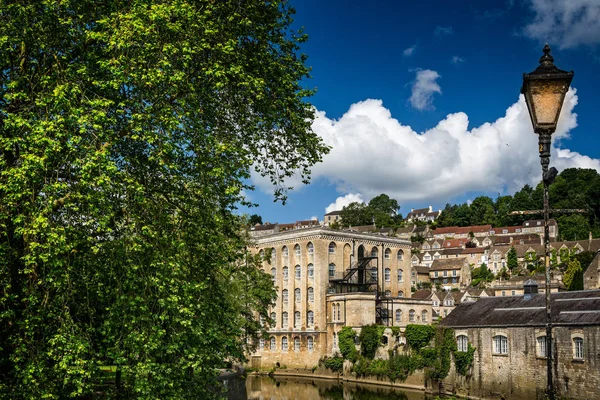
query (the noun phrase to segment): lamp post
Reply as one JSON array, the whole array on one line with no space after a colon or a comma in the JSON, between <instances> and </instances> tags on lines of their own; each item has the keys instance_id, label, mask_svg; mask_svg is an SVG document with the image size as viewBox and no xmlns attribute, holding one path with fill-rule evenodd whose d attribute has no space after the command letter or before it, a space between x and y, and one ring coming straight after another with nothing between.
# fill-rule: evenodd
<instances>
[{"instance_id":1,"label":"lamp post","mask_svg":"<svg viewBox=\"0 0 600 400\"><path fill-rule=\"evenodd\" d=\"M547 368L547 386L546 391L549 399L554 399L554 394L552 368L552 330L550 284L550 256L549 233L549 186L557 175L557 170L553 167L549 169L551 142L551 136L555 131L564 99L574 75L573 71L567 72L559 69L554 65L550 47L546 44L543 49L544 54L540 59L540 64L537 69L530 73L523 75L523 85L520 92L524 94L534 131L538 135L539 147L539 153L542 167L544 212L545 275L546 291L546 346Z\"/></svg>"}]
</instances>

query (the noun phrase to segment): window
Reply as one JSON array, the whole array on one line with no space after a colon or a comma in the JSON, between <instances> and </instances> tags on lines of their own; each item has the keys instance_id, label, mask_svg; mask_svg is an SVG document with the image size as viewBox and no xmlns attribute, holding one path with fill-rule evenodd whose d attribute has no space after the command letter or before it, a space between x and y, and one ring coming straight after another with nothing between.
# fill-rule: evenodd
<instances>
[{"instance_id":1,"label":"window","mask_svg":"<svg viewBox=\"0 0 600 400\"><path fill-rule=\"evenodd\" d=\"M310 337L310 335L307 339L307 347L308 351L313 351L314 347L314 341L313 337Z\"/></svg>"},{"instance_id":2,"label":"window","mask_svg":"<svg viewBox=\"0 0 600 400\"><path fill-rule=\"evenodd\" d=\"M301 255L301 250L299 245L297 243L294 247L295 255L296 257L300 257Z\"/></svg>"},{"instance_id":3,"label":"window","mask_svg":"<svg viewBox=\"0 0 600 400\"><path fill-rule=\"evenodd\" d=\"M313 325L314 327L314 312L312 311L308 311L307 314L307 325L312 327Z\"/></svg>"},{"instance_id":4,"label":"window","mask_svg":"<svg viewBox=\"0 0 600 400\"><path fill-rule=\"evenodd\" d=\"M333 333L333 341L332 345L333 349L337 349L338 345L338 338L336 333Z\"/></svg>"},{"instance_id":5,"label":"window","mask_svg":"<svg viewBox=\"0 0 600 400\"><path fill-rule=\"evenodd\" d=\"M310 286L307 290L307 297L309 302L313 302L314 300L314 289L311 287Z\"/></svg>"},{"instance_id":6,"label":"window","mask_svg":"<svg viewBox=\"0 0 600 400\"><path fill-rule=\"evenodd\" d=\"M428 318L428 314L426 310L423 310L422 313L421 318L422 322L427 322Z\"/></svg>"},{"instance_id":7,"label":"window","mask_svg":"<svg viewBox=\"0 0 600 400\"><path fill-rule=\"evenodd\" d=\"M402 310L398 309L397 311L396 309L395 317L397 322L403 321L402 320Z\"/></svg>"},{"instance_id":8,"label":"window","mask_svg":"<svg viewBox=\"0 0 600 400\"><path fill-rule=\"evenodd\" d=\"M329 265L329 277L334 277L335 275L335 264L331 263Z\"/></svg>"},{"instance_id":9,"label":"window","mask_svg":"<svg viewBox=\"0 0 600 400\"><path fill-rule=\"evenodd\" d=\"M297 310L294 314L294 326L295 328L299 328L301 324L301 313L298 311Z\"/></svg>"},{"instance_id":10,"label":"window","mask_svg":"<svg viewBox=\"0 0 600 400\"><path fill-rule=\"evenodd\" d=\"M501 294L502 296L506 296L506 292L504 291L502 291Z\"/></svg>"},{"instance_id":11,"label":"window","mask_svg":"<svg viewBox=\"0 0 600 400\"><path fill-rule=\"evenodd\" d=\"M391 297L391 292L390 290L386 290L384 294L384 297Z\"/></svg>"},{"instance_id":12,"label":"window","mask_svg":"<svg viewBox=\"0 0 600 400\"><path fill-rule=\"evenodd\" d=\"M273 248L271 250L271 260L274 261L276 257L276 250L277 249Z\"/></svg>"},{"instance_id":13,"label":"window","mask_svg":"<svg viewBox=\"0 0 600 400\"><path fill-rule=\"evenodd\" d=\"M508 354L508 341L506 336L502 335L496 335L498 336L494 336L493 340L494 344L494 353L497 354L501 354L503 355Z\"/></svg>"},{"instance_id":14,"label":"window","mask_svg":"<svg viewBox=\"0 0 600 400\"><path fill-rule=\"evenodd\" d=\"M287 351L288 349L288 339L285 335L282 339L281 343L282 351Z\"/></svg>"},{"instance_id":15,"label":"window","mask_svg":"<svg viewBox=\"0 0 600 400\"><path fill-rule=\"evenodd\" d=\"M283 246L282 251L282 255L285 259L286 258L289 256L289 252L287 246Z\"/></svg>"},{"instance_id":16,"label":"window","mask_svg":"<svg viewBox=\"0 0 600 400\"><path fill-rule=\"evenodd\" d=\"M573 357L574 359L583 360L584 356L584 345L583 338L581 337L576 337L574 338L573 339Z\"/></svg>"},{"instance_id":17,"label":"window","mask_svg":"<svg viewBox=\"0 0 600 400\"><path fill-rule=\"evenodd\" d=\"M517 233L521 233L521 229L519 228L518 228L514 231Z\"/></svg>"},{"instance_id":18,"label":"window","mask_svg":"<svg viewBox=\"0 0 600 400\"><path fill-rule=\"evenodd\" d=\"M288 314L287 312L283 312L282 315L282 328L287 328L288 326Z\"/></svg>"},{"instance_id":19,"label":"window","mask_svg":"<svg viewBox=\"0 0 600 400\"><path fill-rule=\"evenodd\" d=\"M437 300L433 300L432 304L433 302L433 307L437 307L439 306L439 302Z\"/></svg>"},{"instance_id":20,"label":"window","mask_svg":"<svg viewBox=\"0 0 600 400\"><path fill-rule=\"evenodd\" d=\"M547 344L546 336L541 336L537 338L537 343L538 357L541 357L546 358L547 356L546 344Z\"/></svg>"},{"instance_id":21,"label":"window","mask_svg":"<svg viewBox=\"0 0 600 400\"><path fill-rule=\"evenodd\" d=\"M260 315L259 318L259 322L262 328L263 325L264 326L265 319L263 315Z\"/></svg>"},{"instance_id":22,"label":"window","mask_svg":"<svg viewBox=\"0 0 600 400\"><path fill-rule=\"evenodd\" d=\"M273 322L273 326L275 326L276 322L276 314L275 312L271 312L270 314L270 318Z\"/></svg>"},{"instance_id":23,"label":"window","mask_svg":"<svg viewBox=\"0 0 600 400\"><path fill-rule=\"evenodd\" d=\"M329 254L335 254L336 250L336 244L333 242L332 241L329 245L328 250Z\"/></svg>"},{"instance_id":24,"label":"window","mask_svg":"<svg viewBox=\"0 0 600 400\"><path fill-rule=\"evenodd\" d=\"M390 282L391 280L391 270L388 268L386 268L384 272L384 277L386 282Z\"/></svg>"},{"instance_id":25,"label":"window","mask_svg":"<svg viewBox=\"0 0 600 400\"><path fill-rule=\"evenodd\" d=\"M516 295L516 291L514 290L512 290L511 295L514 296Z\"/></svg>"},{"instance_id":26,"label":"window","mask_svg":"<svg viewBox=\"0 0 600 400\"><path fill-rule=\"evenodd\" d=\"M275 337L271 337L270 340L270 350L275 351L276 349L276 341Z\"/></svg>"},{"instance_id":27,"label":"window","mask_svg":"<svg viewBox=\"0 0 600 400\"><path fill-rule=\"evenodd\" d=\"M448 271L443 271L443 276L445 277L449 276L447 274Z\"/></svg>"},{"instance_id":28,"label":"window","mask_svg":"<svg viewBox=\"0 0 600 400\"><path fill-rule=\"evenodd\" d=\"M260 338L259 341L259 350L264 350L265 346L265 340L264 338Z\"/></svg>"},{"instance_id":29,"label":"window","mask_svg":"<svg viewBox=\"0 0 600 400\"><path fill-rule=\"evenodd\" d=\"M295 302L298 303L302 302L301 301L301 290L300 288L296 288L294 291Z\"/></svg>"},{"instance_id":30,"label":"window","mask_svg":"<svg viewBox=\"0 0 600 400\"><path fill-rule=\"evenodd\" d=\"M398 250L397 255L397 259L398 261L402 261L404 257L404 253L403 250Z\"/></svg>"},{"instance_id":31,"label":"window","mask_svg":"<svg viewBox=\"0 0 600 400\"><path fill-rule=\"evenodd\" d=\"M308 255L313 255L314 253L314 247L312 243L310 241L307 245L307 251Z\"/></svg>"},{"instance_id":32,"label":"window","mask_svg":"<svg viewBox=\"0 0 600 400\"><path fill-rule=\"evenodd\" d=\"M437 278L438 276L438 271L434 271L434 277Z\"/></svg>"},{"instance_id":33,"label":"window","mask_svg":"<svg viewBox=\"0 0 600 400\"><path fill-rule=\"evenodd\" d=\"M452 276L455 277L457 276L457 271L455 270L452 271Z\"/></svg>"},{"instance_id":34,"label":"window","mask_svg":"<svg viewBox=\"0 0 600 400\"><path fill-rule=\"evenodd\" d=\"M282 292L282 301L285 303L289 302L288 301L288 291L289 290L285 289Z\"/></svg>"},{"instance_id":35,"label":"window","mask_svg":"<svg viewBox=\"0 0 600 400\"><path fill-rule=\"evenodd\" d=\"M444 284L447 284L448 282L448 278L444 278L443 281Z\"/></svg>"},{"instance_id":36,"label":"window","mask_svg":"<svg viewBox=\"0 0 600 400\"><path fill-rule=\"evenodd\" d=\"M283 270L283 278L284 280L288 280L289 274L289 270L287 266L284 266L282 270Z\"/></svg>"},{"instance_id":37,"label":"window","mask_svg":"<svg viewBox=\"0 0 600 400\"><path fill-rule=\"evenodd\" d=\"M398 282L403 282L403 270L401 269L400 268L397 272L397 276Z\"/></svg>"},{"instance_id":38,"label":"window","mask_svg":"<svg viewBox=\"0 0 600 400\"><path fill-rule=\"evenodd\" d=\"M384 257L386 259L390 259L391 254L391 250L388 248L386 250L385 248Z\"/></svg>"},{"instance_id":39,"label":"window","mask_svg":"<svg viewBox=\"0 0 600 400\"><path fill-rule=\"evenodd\" d=\"M276 278L276 268L272 268L271 270L271 274L272 280L275 280Z\"/></svg>"},{"instance_id":40,"label":"window","mask_svg":"<svg viewBox=\"0 0 600 400\"><path fill-rule=\"evenodd\" d=\"M398 297L404 297L404 294L402 290L398 291Z\"/></svg>"},{"instance_id":41,"label":"window","mask_svg":"<svg viewBox=\"0 0 600 400\"><path fill-rule=\"evenodd\" d=\"M300 339L299 337L295 337L294 340L294 351L300 351Z\"/></svg>"},{"instance_id":42,"label":"window","mask_svg":"<svg viewBox=\"0 0 600 400\"><path fill-rule=\"evenodd\" d=\"M337 306L337 320L339 321L343 320L341 318L341 306L339 303Z\"/></svg>"},{"instance_id":43,"label":"window","mask_svg":"<svg viewBox=\"0 0 600 400\"><path fill-rule=\"evenodd\" d=\"M308 264L307 271L308 276L309 278L313 278L314 276L314 266L311 262L311 264Z\"/></svg>"},{"instance_id":44,"label":"window","mask_svg":"<svg viewBox=\"0 0 600 400\"><path fill-rule=\"evenodd\" d=\"M409 322L414 322L415 320L415 311L411 309L410 311L409 309Z\"/></svg>"},{"instance_id":45,"label":"window","mask_svg":"<svg viewBox=\"0 0 600 400\"><path fill-rule=\"evenodd\" d=\"M371 281L377 281L378 279L378 272L377 268L374 268L370 271L372 271L372 274Z\"/></svg>"},{"instance_id":46,"label":"window","mask_svg":"<svg viewBox=\"0 0 600 400\"><path fill-rule=\"evenodd\" d=\"M378 251L377 247L373 247L371 251L371 257L378 257Z\"/></svg>"},{"instance_id":47,"label":"window","mask_svg":"<svg viewBox=\"0 0 600 400\"><path fill-rule=\"evenodd\" d=\"M464 335L461 335L457 336L457 350L463 352L467 352L468 350L468 337Z\"/></svg>"},{"instance_id":48,"label":"window","mask_svg":"<svg viewBox=\"0 0 600 400\"><path fill-rule=\"evenodd\" d=\"M296 265L295 268L295 277L296 279L300 279L301 277L301 267L300 265Z\"/></svg>"}]
</instances>

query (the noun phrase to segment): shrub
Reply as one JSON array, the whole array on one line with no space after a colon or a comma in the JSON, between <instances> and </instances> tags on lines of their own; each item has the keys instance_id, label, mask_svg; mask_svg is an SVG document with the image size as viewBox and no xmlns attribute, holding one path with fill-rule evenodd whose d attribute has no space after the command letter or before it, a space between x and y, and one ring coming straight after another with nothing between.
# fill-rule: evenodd
<instances>
[{"instance_id":1,"label":"shrub","mask_svg":"<svg viewBox=\"0 0 600 400\"><path fill-rule=\"evenodd\" d=\"M323 365L327 368L334 372L340 372L343 370L343 366L344 358L342 357L333 357L331 358L325 358L323 361Z\"/></svg>"},{"instance_id":2,"label":"shrub","mask_svg":"<svg viewBox=\"0 0 600 400\"><path fill-rule=\"evenodd\" d=\"M418 352L420 351L420 349L428 345L433 337L435 333L435 331L433 327L429 325L421 325L409 324L405 331L405 336L408 344L410 348Z\"/></svg>"},{"instance_id":3,"label":"shrub","mask_svg":"<svg viewBox=\"0 0 600 400\"><path fill-rule=\"evenodd\" d=\"M376 351L380 343L382 334L383 332L378 325L372 324L363 327L359 336L361 347L361 354L365 357L369 359L373 359L376 353Z\"/></svg>"},{"instance_id":4,"label":"shrub","mask_svg":"<svg viewBox=\"0 0 600 400\"><path fill-rule=\"evenodd\" d=\"M338 335L338 345L343 357L355 363L358 353L354 342L356 333L351 327L346 326L341 329Z\"/></svg>"},{"instance_id":5,"label":"shrub","mask_svg":"<svg viewBox=\"0 0 600 400\"><path fill-rule=\"evenodd\" d=\"M457 351L454 352L455 359L455 363L456 371L461 375L466 376L469 370L473 363L474 357L475 347L474 349L469 342L467 352Z\"/></svg>"}]
</instances>

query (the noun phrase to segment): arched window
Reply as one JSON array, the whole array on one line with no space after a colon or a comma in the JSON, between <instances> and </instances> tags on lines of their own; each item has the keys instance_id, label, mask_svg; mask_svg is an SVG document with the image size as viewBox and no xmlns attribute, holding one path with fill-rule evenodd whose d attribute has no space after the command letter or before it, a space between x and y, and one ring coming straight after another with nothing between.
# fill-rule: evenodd
<instances>
[{"instance_id":1,"label":"arched window","mask_svg":"<svg viewBox=\"0 0 600 400\"><path fill-rule=\"evenodd\" d=\"M423 309L421 317L422 322L427 322L428 318L428 313L425 309L424 311Z\"/></svg>"},{"instance_id":2,"label":"arched window","mask_svg":"<svg viewBox=\"0 0 600 400\"><path fill-rule=\"evenodd\" d=\"M494 353L497 354L508 354L508 341L506 336L502 335L498 335L493 337L494 347Z\"/></svg>"},{"instance_id":3,"label":"arched window","mask_svg":"<svg viewBox=\"0 0 600 400\"><path fill-rule=\"evenodd\" d=\"M341 318L341 306L338 302L337 309L337 320L339 321L343 320Z\"/></svg>"},{"instance_id":4,"label":"arched window","mask_svg":"<svg viewBox=\"0 0 600 400\"><path fill-rule=\"evenodd\" d=\"M270 350L275 351L276 349L276 338L274 337L270 337Z\"/></svg>"},{"instance_id":5,"label":"arched window","mask_svg":"<svg viewBox=\"0 0 600 400\"><path fill-rule=\"evenodd\" d=\"M300 279L301 277L301 267L300 265L296 265L295 268L295 277L296 279Z\"/></svg>"},{"instance_id":6,"label":"arched window","mask_svg":"<svg viewBox=\"0 0 600 400\"><path fill-rule=\"evenodd\" d=\"M334 331L333 336L333 341L332 345L333 349L337 349L338 345L338 338L336 333Z\"/></svg>"},{"instance_id":7,"label":"arched window","mask_svg":"<svg viewBox=\"0 0 600 400\"><path fill-rule=\"evenodd\" d=\"M388 248L386 248L384 252L384 258L386 259L390 259L391 254L391 250Z\"/></svg>"},{"instance_id":8,"label":"arched window","mask_svg":"<svg viewBox=\"0 0 600 400\"><path fill-rule=\"evenodd\" d=\"M404 294L402 290L398 291L398 297L404 297Z\"/></svg>"},{"instance_id":9,"label":"arched window","mask_svg":"<svg viewBox=\"0 0 600 400\"><path fill-rule=\"evenodd\" d=\"M310 241L307 245L307 252L309 256L314 254L314 247L312 243Z\"/></svg>"},{"instance_id":10,"label":"arched window","mask_svg":"<svg viewBox=\"0 0 600 400\"><path fill-rule=\"evenodd\" d=\"M265 340L264 338L260 338L259 341L259 350L264 350L265 346Z\"/></svg>"},{"instance_id":11,"label":"arched window","mask_svg":"<svg viewBox=\"0 0 600 400\"><path fill-rule=\"evenodd\" d=\"M397 274L397 278L399 283L402 283L403 281L403 271L402 269L398 269Z\"/></svg>"},{"instance_id":12,"label":"arched window","mask_svg":"<svg viewBox=\"0 0 600 400\"><path fill-rule=\"evenodd\" d=\"M282 339L281 344L282 342L282 351L287 351L288 349L288 338L285 336L283 336Z\"/></svg>"},{"instance_id":13,"label":"arched window","mask_svg":"<svg viewBox=\"0 0 600 400\"><path fill-rule=\"evenodd\" d=\"M272 280L275 280L276 278L276 268L272 267L274 268L271 268L271 274Z\"/></svg>"},{"instance_id":14,"label":"arched window","mask_svg":"<svg viewBox=\"0 0 600 400\"><path fill-rule=\"evenodd\" d=\"M282 315L282 328L287 328L288 326L288 314L287 312L283 312Z\"/></svg>"},{"instance_id":15,"label":"arched window","mask_svg":"<svg viewBox=\"0 0 600 400\"><path fill-rule=\"evenodd\" d=\"M415 320L415 312L412 308L410 311L409 309L409 322L414 322Z\"/></svg>"},{"instance_id":16,"label":"arched window","mask_svg":"<svg viewBox=\"0 0 600 400\"><path fill-rule=\"evenodd\" d=\"M310 286L307 290L307 297L309 302L313 302L314 300L314 289L311 287Z\"/></svg>"},{"instance_id":17,"label":"arched window","mask_svg":"<svg viewBox=\"0 0 600 400\"><path fill-rule=\"evenodd\" d=\"M309 336L307 339L307 347L308 351L313 351L314 347L314 341L313 337Z\"/></svg>"},{"instance_id":18,"label":"arched window","mask_svg":"<svg viewBox=\"0 0 600 400\"><path fill-rule=\"evenodd\" d=\"M296 311L294 314L294 326L295 328L299 328L301 324L301 315L300 311Z\"/></svg>"},{"instance_id":19,"label":"arched window","mask_svg":"<svg viewBox=\"0 0 600 400\"><path fill-rule=\"evenodd\" d=\"M398 309L397 308L395 315L396 321L398 322L402 321L402 310Z\"/></svg>"},{"instance_id":20,"label":"arched window","mask_svg":"<svg viewBox=\"0 0 600 400\"><path fill-rule=\"evenodd\" d=\"M284 258L288 258L289 256L289 252L287 246L283 246L282 251L282 255Z\"/></svg>"},{"instance_id":21,"label":"arched window","mask_svg":"<svg viewBox=\"0 0 600 400\"><path fill-rule=\"evenodd\" d=\"M378 272L377 268L373 267L371 270L371 281L376 282L377 282L378 278Z\"/></svg>"},{"instance_id":22,"label":"arched window","mask_svg":"<svg viewBox=\"0 0 600 400\"><path fill-rule=\"evenodd\" d=\"M463 352L467 352L468 350L468 337L465 335L461 335L457 336L457 350Z\"/></svg>"},{"instance_id":23,"label":"arched window","mask_svg":"<svg viewBox=\"0 0 600 400\"><path fill-rule=\"evenodd\" d=\"M377 247L373 247L371 251L371 257L378 257L378 251Z\"/></svg>"},{"instance_id":24,"label":"arched window","mask_svg":"<svg viewBox=\"0 0 600 400\"><path fill-rule=\"evenodd\" d=\"M270 314L270 318L273 322L272 323L272 327L275 327L276 325L276 314L275 312L271 312Z\"/></svg>"},{"instance_id":25,"label":"arched window","mask_svg":"<svg viewBox=\"0 0 600 400\"><path fill-rule=\"evenodd\" d=\"M300 339L299 337L295 337L294 340L294 351L300 351Z\"/></svg>"},{"instance_id":26,"label":"arched window","mask_svg":"<svg viewBox=\"0 0 600 400\"><path fill-rule=\"evenodd\" d=\"M301 301L301 290L300 288L296 288L294 291L295 301L296 303L300 303Z\"/></svg>"},{"instance_id":27,"label":"arched window","mask_svg":"<svg viewBox=\"0 0 600 400\"><path fill-rule=\"evenodd\" d=\"M328 250L329 254L335 254L336 250L336 244L333 242L332 241L329 245Z\"/></svg>"},{"instance_id":28,"label":"arched window","mask_svg":"<svg viewBox=\"0 0 600 400\"><path fill-rule=\"evenodd\" d=\"M584 357L584 342L582 337L574 337L573 340L573 358L575 359L582 360Z\"/></svg>"},{"instance_id":29,"label":"arched window","mask_svg":"<svg viewBox=\"0 0 600 400\"><path fill-rule=\"evenodd\" d=\"M313 278L314 276L314 265L311 263L309 263L307 269L307 273L309 278Z\"/></svg>"},{"instance_id":30,"label":"arched window","mask_svg":"<svg viewBox=\"0 0 600 400\"><path fill-rule=\"evenodd\" d=\"M265 319L263 315L259 315L259 322L262 328L263 325L264 326Z\"/></svg>"},{"instance_id":31,"label":"arched window","mask_svg":"<svg viewBox=\"0 0 600 400\"><path fill-rule=\"evenodd\" d=\"M403 250L398 250L397 255L397 259L398 261L402 261L404 258L404 254Z\"/></svg>"},{"instance_id":32,"label":"arched window","mask_svg":"<svg viewBox=\"0 0 600 400\"><path fill-rule=\"evenodd\" d=\"M298 257L302 256L301 255L301 249L299 245L297 243L294 247L295 256Z\"/></svg>"},{"instance_id":33,"label":"arched window","mask_svg":"<svg viewBox=\"0 0 600 400\"><path fill-rule=\"evenodd\" d=\"M314 312L312 311L308 311L307 314L307 325L312 327L314 324Z\"/></svg>"},{"instance_id":34,"label":"arched window","mask_svg":"<svg viewBox=\"0 0 600 400\"><path fill-rule=\"evenodd\" d=\"M384 273L384 277L386 282L390 282L391 280L391 269L389 268L385 268Z\"/></svg>"},{"instance_id":35,"label":"arched window","mask_svg":"<svg viewBox=\"0 0 600 400\"><path fill-rule=\"evenodd\" d=\"M384 296L385 297L391 297L391 292L390 290L386 290Z\"/></svg>"},{"instance_id":36,"label":"arched window","mask_svg":"<svg viewBox=\"0 0 600 400\"><path fill-rule=\"evenodd\" d=\"M284 266L282 270L283 274L283 278L284 280L288 280L289 276L289 270L287 266Z\"/></svg>"},{"instance_id":37,"label":"arched window","mask_svg":"<svg viewBox=\"0 0 600 400\"><path fill-rule=\"evenodd\" d=\"M264 259L264 251L262 248L259 252L259 255L262 262Z\"/></svg>"},{"instance_id":38,"label":"arched window","mask_svg":"<svg viewBox=\"0 0 600 400\"><path fill-rule=\"evenodd\" d=\"M283 303L287 303L288 301L288 290L286 289L285 288L282 292L282 301Z\"/></svg>"},{"instance_id":39,"label":"arched window","mask_svg":"<svg viewBox=\"0 0 600 400\"><path fill-rule=\"evenodd\" d=\"M330 263L329 266L329 277L334 277L335 275L335 269L336 271L335 265L334 263Z\"/></svg>"},{"instance_id":40,"label":"arched window","mask_svg":"<svg viewBox=\"0 0 600 400\"><path fill-rule=\"evenodd\" d=\"M276 250L275 248L271 248L271 259L273 262L276 258Z\"/></svg>"}]
</instances>

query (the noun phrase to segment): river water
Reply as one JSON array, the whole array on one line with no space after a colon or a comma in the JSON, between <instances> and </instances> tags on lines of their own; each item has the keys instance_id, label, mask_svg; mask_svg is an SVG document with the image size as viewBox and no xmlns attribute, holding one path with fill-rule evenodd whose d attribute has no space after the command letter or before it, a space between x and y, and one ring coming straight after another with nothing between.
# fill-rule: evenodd
<instances>
[{"instance_id":1,"label":"river water","mask_svg":"<svg viewBox=\"0 0 600 400\"><path fill-rule=\"evenodd\" d=\"M331 400L430 400L436 398L418 391L404 390L373 385L369 385L310 378L292 377L274 377L251 375L246 378L246 393L239 393L228 400L316 400L324 399Z\"/></svg>"}]
</instances>

